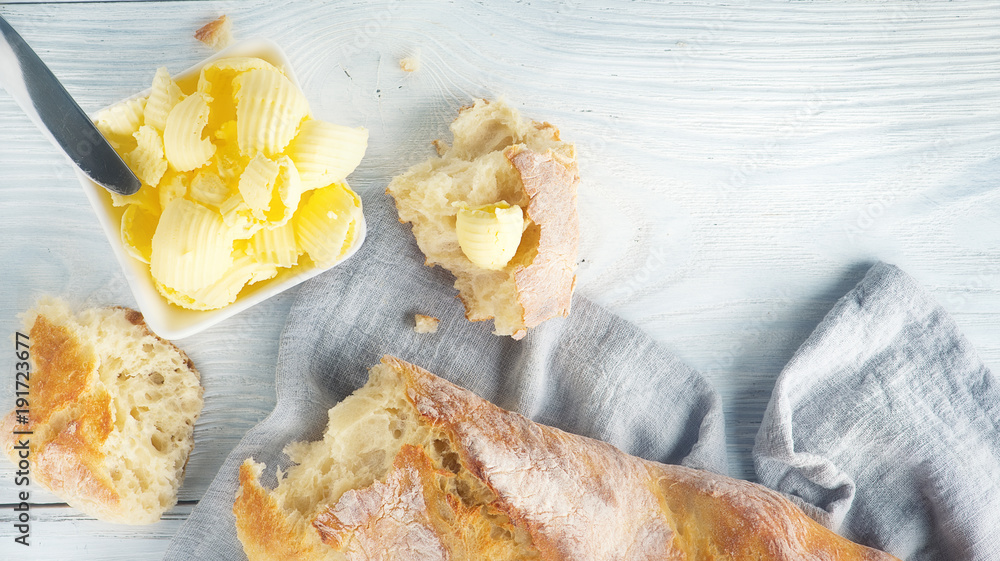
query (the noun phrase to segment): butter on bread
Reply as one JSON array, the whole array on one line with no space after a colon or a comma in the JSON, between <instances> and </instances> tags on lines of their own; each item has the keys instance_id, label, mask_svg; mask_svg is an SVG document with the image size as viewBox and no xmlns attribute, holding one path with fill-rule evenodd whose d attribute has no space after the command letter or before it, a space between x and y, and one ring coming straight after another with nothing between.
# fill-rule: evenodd
<instances>
[{"instance_id":1,"label":"butter on bread","mask_svg":"<svg viewBox=\"0 0 1000 561\"><path fill-rule=\"evenodd\" d=\"M462 108L452 125L453 143L434 142L439 154L394 178L386 191L393 196L401 222L412 224L412 230L427 265L440 265L452 273L469 321L494 320L494 333L521 339L529 329L551 318L568 315L574 288L579 226L576 202L579 179L574 145L561 140L558 129L550 124L523 120L515 109L500 101L477 100L474 105ZM497 269L476 265L462 249L456 223L462 211L500 204L518 207L524 211L524 230L514 255Z\"/></svg>"},{"instance_id":2,"label":"butter on bread","mask_svg":"<svg viewBox=\"0 0 1000 561\"><path fill-rule=\"evenodd\" d=\"M65 302L53 299L41 302L23 316L30 349L30 369L27 426L13 411L0 421L0 441L11 460L18 463L18 439L28 440L32 479L78 509L101 520L126 524L149 524L157 521L162 513L177 503L177 493L193 443L193 427L203 405L203 392L197 370L184 352L150 332L138 311L117 307L89 309L74 314ZM27 436L12 433L16 431L31 431Z\"/></svg>"},{"instance_id":3,"label":"butter on bread","mask_svg":"<svg viewBox=\"0 0 1000 561\"><path fill-rule=\"evenodd\" d=\"M290 444L285 451L293 462L270 491L259 483L265 467L249 458L240 469L240 487L233 507L238 535L250 560L304 560L416 559L425 560L637 560L641 559L892 560L892 556L850 542L813 521L783 496L759 485L685 467L661 464L630 456L605 443L541 425L499 407L416 366L388 356L371 369L368 383L329 411L329 423L321 441Z\"/></svg>"}]
</instances>

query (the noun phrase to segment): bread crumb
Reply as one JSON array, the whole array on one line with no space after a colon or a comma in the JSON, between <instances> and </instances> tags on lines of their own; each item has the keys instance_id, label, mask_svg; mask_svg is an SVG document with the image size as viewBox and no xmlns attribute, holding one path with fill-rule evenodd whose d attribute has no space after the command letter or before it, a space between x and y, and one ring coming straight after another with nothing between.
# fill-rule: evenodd
<instances>
[{"instance_id":1,"label":"bread crumb","mask_svg":"<svg viewBox=\"0 0 1000 561\"><path fill-rule=\"evenodd\" d=\"M402 58L399 63L402 70L410 73L418 71L420 66L420 59L415 55Z\"/></svg>"},{"instance_id":2,"label":"bread crumb","mask_svg":"<svg viewBox=\"0 0 1000 561\"><path fill-rule=\"evenodd\" d=\"M437 332L438 324L440 320L437 318L431 316L420 314L415 314L415 320L414 331L417 333L433 333Z\"/></svg>"},{"instance_id":3,"label":"bread crumb","mask_svg":"<svg viewBox=\"0 0 1000 561\"><path fill-rule=\"evenodd\" d=\"M450 148L447 142L437 139L432 141L432 145L434 146L436 151L439 156L443 156L448 150Z\"/></svg>"},{"instance_id":4,"label":"bread crumb","mask_svg":"<svg viewBox=\"0 0 1000 561\"><path fill-rule=\"evenodd\" d=\"M195 38L216 50L220 50L228 46L233 42L232 23L226 15L222 15L217 19L207 24L196 31Z\"/></svg>"}]
</instances>

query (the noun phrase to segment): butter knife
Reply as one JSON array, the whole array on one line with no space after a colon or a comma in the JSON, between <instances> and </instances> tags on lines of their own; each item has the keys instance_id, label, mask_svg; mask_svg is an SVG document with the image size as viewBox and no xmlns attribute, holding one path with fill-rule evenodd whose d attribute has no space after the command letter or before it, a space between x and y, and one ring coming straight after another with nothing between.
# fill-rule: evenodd
<instances>
[{"instance_id":1,"label":"butter knife","mask_svg":"<svg viewBox=\"0 0 1000 561\"><path fill-rule=\"evenodd\" d=\"M111 191L124 195L134 194L141 186L140 181L119 156L85 113L44 63L11 26L0 15L0 34L4 38L0 43L0 82L29 117L55 145L62 149L76 166L95 183Z\"/></svg>"}]
</instances>

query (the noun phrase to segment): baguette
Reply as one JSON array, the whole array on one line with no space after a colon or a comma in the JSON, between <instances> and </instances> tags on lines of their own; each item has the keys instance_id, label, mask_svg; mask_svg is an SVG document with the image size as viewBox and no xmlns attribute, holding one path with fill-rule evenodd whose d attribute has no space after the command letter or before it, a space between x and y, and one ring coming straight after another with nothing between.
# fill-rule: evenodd
<instances>
[{"instance_id":1,"label":"baguette","mask_svg":"<svg viewBox=\"0 0 1000 561\"><path fill-rule=\"evenodd\" d=\"M266 467L249 459L240 468L240 487L234 505L237 533L251 561L299 559L552 560L748 559L767 560L891 560L895 557L850 542L813 521L783 496L759 485L685 467L657 463L630 456L605 443L544 426L496 406L420 368L389 356L370 370L370 382L329 411L329 423L322 441L290 444L285 450L294 463L272 491L263 487L258 480Z\"/></svg>"}]
</instances>

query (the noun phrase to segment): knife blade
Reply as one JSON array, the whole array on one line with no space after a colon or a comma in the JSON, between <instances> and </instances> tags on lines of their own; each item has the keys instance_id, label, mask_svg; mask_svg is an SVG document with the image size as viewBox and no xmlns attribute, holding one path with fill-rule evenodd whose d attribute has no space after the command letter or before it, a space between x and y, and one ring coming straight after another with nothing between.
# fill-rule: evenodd
<instances>
[{"instance_id":1,"label":"knife blade","mask_svg":"<svg viewBox=\"0 0 1000 561\"><path fill-rule=\"evenodd\" d=\"M1 15L0 32L4 40L0 42L0 82L29 117L55 145L62 149L74 164L94 182L111 191L129 196L139 190L141 183L46 65Z\"/></svg>"}]
</instances>

